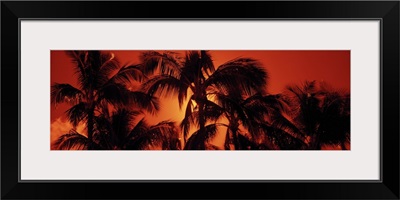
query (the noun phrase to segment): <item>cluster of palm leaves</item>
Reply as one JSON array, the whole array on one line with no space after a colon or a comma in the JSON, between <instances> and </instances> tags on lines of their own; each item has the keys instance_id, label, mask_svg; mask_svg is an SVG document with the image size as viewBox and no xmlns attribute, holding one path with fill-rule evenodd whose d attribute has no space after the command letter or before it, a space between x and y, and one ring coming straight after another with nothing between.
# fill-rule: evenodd
<instances>
[{"instance_id":1,"label":"cluster of palm leaves","mask_svg":"<svg viewBox=\"0 0 400 200\"><path fill-rule=\"evenodd\" d=\"M152 51L142 52L138 65L121 66L115 56L111 52L89 51L66 51L74 64L79 84L79 89L67 84L53 83L51 94L52 104L70 103L72 107L65 112L73 127L81 123L86 124L87 134L78 133L74 129L58 138L53 144L53 149L144 150L148 149L171 150L193 150L216 149L236 150L281 149L320 149L324 145L340 145L343 149L350 140L350 96L344 92L334 90L327 85L314 82L307 82L302 86L291 86L281 94L271 94L267 93L268 74L264 67L257 60L250 58L237 58L215 67L209 51L189 51L183 56L174 52L162 52ZM173 96L185 114L181 122L164 121L153 125L148 124L144 118L145 114L156 114L159 110L159 99L169 95ZM222 132L225 136L224 148L213 145L213 139ZM193 128L198 130L190 133Z\"/></svg>"}]
</instances>

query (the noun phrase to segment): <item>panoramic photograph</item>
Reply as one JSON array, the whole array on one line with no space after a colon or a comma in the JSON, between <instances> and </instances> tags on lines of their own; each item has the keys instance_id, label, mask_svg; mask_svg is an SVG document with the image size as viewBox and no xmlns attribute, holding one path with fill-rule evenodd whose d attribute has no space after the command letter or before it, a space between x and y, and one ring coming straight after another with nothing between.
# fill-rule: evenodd
<instances>
[{"instance_id":1,"label":"panoramic photograph","mask_svg":"<svg viewBox=\"0 0 400 200\"><path fill-rule=\"evenodd\" d=\"M192 50L52 50L50 58L50 150L254 150L350 150L350 50Z\"/></svg>"}]
</instances>

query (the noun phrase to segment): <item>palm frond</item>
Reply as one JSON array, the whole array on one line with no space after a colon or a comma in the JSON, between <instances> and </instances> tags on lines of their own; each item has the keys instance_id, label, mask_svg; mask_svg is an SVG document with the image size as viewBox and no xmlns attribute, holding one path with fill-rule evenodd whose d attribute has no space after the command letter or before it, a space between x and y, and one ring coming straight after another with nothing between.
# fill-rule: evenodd
<instances>
[{"instance_id":1,"label":"palm frond","mask_svg":"<svg viewBox=\"0 0 400 200\"><path fill-rule=\"evenodd\" d=\"M98 73L100 81L99 86L101 86L105 84L109 79L109 78L116 70L120 69L120 64L118 60L113 53L108 53L106 54L102 54L101 57L101 64L100 69Z\"/></svg>"},{"instance_id":2,"label":"palm frond","mask_svg":"<svg viewBox=\"0 0 400 200\"><path fill-rule=\"evenodd\" d=\"M251 96L245 100L244 101L243 103L244 107L253 108L251 109L258 110L264 110L265 108L269 108L273 110L284 110L285 104L285 102L281 100L281 95L263 95L257 94L252 96ZM264 112L267 112L266 114L270 114L268 112L267 110Z\"/></svg>"},{"instance_id":3,"label":"palm frond","mask_svg":"<svg viewBox=\"0 0 400 200\"><path fill-rule=\"evenodd\" d=\"M141 82L145 77L141 69L141 65L128 65L120 68L116 74L109 78L109 82L111 82L127 84L131 83L131 81L137 81ZM108 82L104 84L105 86Z\"/></svg>"},{"instance_id":4,"label":"palm frond","mask_svg":"<svg viewBox=\"0 0 400 200\"><path fill-rule=\"evenodd\" d=\"M125 85L117 83L112 83L110 82L102 87L98 92L98 99L100 100L104 100L113 105L117 107L123 107L130 103L129 95L131 91L128 90Z\"/></svg>"},{"instance_id":5,"label":"palm frond","mask_svg":"<svg viewBox=\"0 0 400 200\"><path fill-rule=\"evenodd\" d=\"M143 118L135 128L137 130L132 130L132 136L126 145L126 149L137 149L135 150L145 149L160 148L165 150L169 149L170 150L174 150L179 149L178 143L180 143L178 137L178 133L175 126L175 123L170 121L163 121L153 126L149 127L144 123Z\"/></svg>"},{"instance_id":6,"label":"palm frond","mask_svg":"<svg viewBox=\"0 0 400 200\"><path fill-rule=\"evenodd\" d=\"M146 122L144 118L142 118L134 127L126 138L127 141L125 143L123 147L123 149L130 150L136 150L145 149L149 143L150 145L151 143L151 141L149 137L148 138L146 133L147 133L149 129L149 125Z\"/></svg>"},{"instance_id":7,"label":"palm frond","mask_svg":"<svg viewBox=\"0 0 400 200\"><path fill-rule=\"evenodd\" d=\"M265 120L265 118L270 118L279 113L288 111L288 105L282 100L281 95L261 95L257 94L250 97L243 101L244 102L240 105L244 108L241 108L245 111L247 118L248 118L261 122Z\"/></svg>"},{"instance_id":8,"label":"palm frond","mask_svg":"<svg viewBox=\"0 0 400 200\"><path fill-rule=\"evenodd\" d=\"M82 102L75 105L66 111L66 114L69 120L75 128L80 122L87 120L88 110L88 106L86 103Z\"/></svg>"},{"instance_id":9,"label":"palm frond","mask_svg":"<svg viewBox=\"0 0 400 200\"><path fill-rule=\"evenodd\" d=\"M137 91L131 91L127 94L126 98L128 98L130 104L136 105L138 108L143 109L150 113L151 114L156 114L156 112L160 110L160 107L158 98L155 97L143 92Z\"/></svg>"},{"instance_id":10,"label":"palm frond","mask_svg":"<svg viewBox=\"0 0 400 200\"><path fill-rule=\"evenodd\" d=\"M277 115L272 118L275 120L273 120L271 125L275 128L279 130L281 130L287 133L293 137L305 142L306 141L305 136L305 134L300 130L296 124L288 119L282 115Z\"/></svg>"},{"instance_id":11,"label":"palm frond","mask_svg":"<svg viewBox=\"0 0 400 200\"><path fill-rule=\"evenodd\" d=\"M180 74L181 68L180 70L180 65L179 58L177 54L173 52L165 52L161 53L154 51L146 51L148 52L143 52L140 57L143 72L148 75L153 73L157 70L159 70L161 74L172 76L177 76Z\"/></svg>"},{"instance_id":12,"label":"palm frond","mask_svg":"<svg viewBox=\"0 0 400 200\"><path fill-rule=\"evenodd\" d=\"M137 115L138 116L141 112L128 110L123 108L120 108L113 112L111 122L112 130L117 139L120 144L117 146L121 146L123 144L130 133L130 131L133 127L133 121Z\"/></svg>"},{"instance_id":13,"label":"palm frond","mask_svg":"<svg viewBox=\"0 0 400 200\"><path fill-rule=\"evenodd\" d=\"M286 150L298 150L304 148L306 145L305 141L295 137L291 134L287 132L283 129L277 128L266 123L263 123L259 125L259 130L265 137L264 141L264 145L269 149L275 150L279 149Z\"/></svg>"},{"instance_id":14,"label":"palm frond","mask_svg":"<svg viewBox=\"0 0 400 200\"><path fill-rule=\"evenodd\" d=\"M303 86L295 85L291 85L286 87L286 89L289 93L290 94L294 95L295 97L294 101L301 101L306 98L308 98L314 96L317 92L317 82L315 81L306 81L301 85Z\"/></svg>"},{"instance_id":15,"label":"palm frond","mask_svg":"<svg viewBox=\"0 0 400 200\"><path fill-rule=\"evenodd\" d=\"M206 149L206 145L209 141L209 140L215 136L218 131L218 127L221 126L226 126L225 124L217 123L216 124L212 124L205 126L204 132L197 131L192 134L185 145L184 149L187 150L202 150Z\"/></svg>"},{"instance_id":16,"label":"palm frond","mask_svg":"<svg viewBox=\"0 0 400 200\"><path fill-rule=\"evenodd\" d=\"M113 113L109 112L114 109L109 105L107 100L103 99L97 99L97 101L95 101L96 108L95 108L98 113L100 113L100 115L103 115L105 119L110 119L110 115Z\"/></svg>"},{"instance_id":17,"label":"palm frond","mask_svg":"<svg viewBox=\"0 0 400 200\"><path fill-rule=\"evenodd\" d=\"M256 95L248 98L241 103L242 110L244 111L246 118L247 119L242 119L240 120L247 122L245 121L251 120L259 122L264 121L266 117L270 116L274 110L279 109L274 106L277 106L272 103L272 102L265 101L264 97L260 95ZM248 123L243 123L246 124Z\"/></svg>"},{"instance_id":18,"label":"palm frond","mask_svg":"<svg viewBox=\"0 0 400 200\"><path fill-rule=\"evenodd\" d=\"M215 98L215 102L219 105L228 113L234 113L236 108L238 107L242 100L241 97L243 96L239 95L238 96L235 94L225 94L220 92L216 92L213 94Z\"/></svg>"},{"instance_id":19,"label":"palm frond","mask_svg":"<svg viewBox=\"0 0 400 200\"><path fill-rule=\"evenodd\" d=\"M85 79L87 75L86 76L85 67L85 62L86 52L82 51L65 51L65 52L67 55L72 61L74 65L75 69L75 73L79 75L79 79L81 80Z\"/></svg>"},{"instance_id":20,"label":"palm frond","mask_svg":"<svg viewBox=\"0 0 400 200\"><path fill-rule=\"evenodd\" d=\"M224 113L224 108L213 102L209 100L206 100L205 103L205 113L204 113L206 120L210 120L215 122L216 121L222 117Z\"/></svg>"},{"instance_id":21,"label":"palm frond","mask_svg":"<svg viewBox=\"0 0 400 200\"><path fill-rule=\"evenodd\" d=\"M82 101L84 97L84 93L80 90L74 87L69 84L62 84L56 83L51 86L51 103L57 105L55 104L66 102L73 104L76 104Z\"/></svg>"},{"instance_id":22,"label":"palm frond","mask_svg":"<svg viewBox=\"0 0 400 200\"><path fill-rule=\"evenodd\" d=\"M206 80L205 87L214 86L230 93L234 93L238 91L242 92L243 94L250 95L255 91L260 93L264 93L266 88L264 87L267 83L268 75L265 69L261 67L259 63L253 59L249 58L241 58L228 62L222 65Z\"/></svg>"},{"instance_id":23,"label":"palm frond","mask_svg":"<svg viewBox=\"0 0 400 200\"><path fill-rule=\"evenodd\" d=\"M80 134L75 131L72 130L70 133L62 135L53 143L53 147L58 150L88 150L88 149L90 142L86 136Z\"/></svg>"},{"instance_id":24,"label":"palm frond","mask_svg":"<svg viewBox=\"0 0 400 200\"><path fill-rule=\"evenodd\" d=\"M162 143L162 148L165 149L172 149L176 150L177 148L177 144L179 136L178 137L178 132L176 128L175 123L170 121L163 121L149 128L149 130L146 134L154 140L157 140Z\"/></svg>"},{"instance_id":25,"label":"palm frond","mask_svg":"<svg viewBox=\"0 0 400 200\"><path fill-rule=\"evenodd\" d=\"M98 92L99 98L105 100L111 104L117 107L130 107L135 104L138 108L142 108L149 112L149 113L154 114L159 110L159 103L157 98L143 92L137 91L131 91L127 89L124 85L116 83L110 83L106 85Z\"/></svg>"},{"instance_id":26,"label":"palm frond","mask_svg":"<svg viewBox=\"0 0 400 200\"><path fill-rule=\"evenodd\" d=\"M109 103L115 106L119 107L127 105L129 102L128 98L127 98L129 91L124 85L116 83L110 83L102 87L98 92L98 99L106 100Z\"/></svg>"},{"instance_id":27,"label":"palm frond","mask_svg":"<svg viewBox=\"0 0 400 200\"><path fill-rule=\"evenodd\" d=\"M100 64L101 62L100 70L100 74L105 74L110 75L108 74L114 71L120 68L119 64L119 60L117 58L114 53L110 52L106 52L108 53L102 53L100 56Z\"/></svg>"},{"instance_id":28,"label":"palm frond","mask_svg":"<svg viewBox=\"0 0 400 200\"><path fill-rule=\"evenodd\" d=\"M189 86L184 82L172 76L168 75L158 75L156 76L142 84L142 90L143 90L147 93L152 96L157 93L158 94L162 96L171 95L178 95L179 99L179 105L182 106L187 94L187 90Z\"/></svg>"}]
</instances>

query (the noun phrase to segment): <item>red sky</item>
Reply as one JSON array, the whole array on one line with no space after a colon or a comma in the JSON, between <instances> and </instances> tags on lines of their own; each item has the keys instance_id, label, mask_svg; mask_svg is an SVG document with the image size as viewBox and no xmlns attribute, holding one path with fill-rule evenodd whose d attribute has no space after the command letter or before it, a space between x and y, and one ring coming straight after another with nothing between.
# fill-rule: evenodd
<instances>
[{"instance_id":1,"label":"red sky","mask_svg":"<svg viewBox=\"0 0 400 200\"><path fill-rule=\"evenodd\" d=\"M325 50L321 51L286 51L280 50L278 51L266 50L246 51L240 50L211 50L210 53L216 67L225 62L238 57L250 57L259 60L267 70L269 74L269 83L267 87L270 93L280 93L288 84L299 84L307 80L325 81L335 88L350 91L350 51L346 50L342 51L329 51ZM73 65L64 51L51 51L51 84L56 83L68 83L78 88L75 75L74 77ZM180 111L175 99L163 99L161 104L162 108L158 115L149 117L150 121L174 120L180 122L184 116L183 111ZM69 105L59 105L57 108L51 107L52 139L59 134L53 127L59 127L55 124L65 119L64 112L68 109ZM111 50L119 60L122 65L129 63L138 63L138 57L141 51L128 51L130 50L117 51Z\"/></svg>"}]
</instances>

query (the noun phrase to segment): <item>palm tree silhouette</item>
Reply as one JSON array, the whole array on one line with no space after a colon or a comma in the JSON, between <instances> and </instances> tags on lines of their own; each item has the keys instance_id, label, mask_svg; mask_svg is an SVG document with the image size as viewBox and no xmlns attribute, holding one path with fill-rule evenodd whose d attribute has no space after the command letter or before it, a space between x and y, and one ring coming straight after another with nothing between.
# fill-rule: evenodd
<instances>
[{"instance_id":1,"label":"palm tree silhouette","mask_svg":"<svg viewBox=\"0 0 400 200\"><path fill-rule=\"evenodd\" d=\"M260 128L262 125L267 126L268 118L280 109L279 95L270 95L268 94L264 95L257 93L247 98L243 98L239 96L217 94L217 101L222 105L229 123L226 136L227 137L225 147L228 148L232 143L235 150L252 149L256 148L260 143L261 136L265 134ZM267 142L268 149L277 149L272 144Z\"/></svg>"},{"instance_id":2,"label":"palm tree silhouette","mask_svg":"<svg viewBox=\"0 0 400 200\"><path fill-rule=\"evenodd\" d=\"M88 137L80 133L79 134L75 129L69 131L69 133L61 135L57 140L52 143L52 149L61 150L88 150L90 145L93 149L101 149L95 144L89 145L91 142L88 138Z\"/></svg>"},{"instance_id":3,"label":"palm tree silhouette","mask_svg":"<svg viewBox=\"0 0 400 200\"><path fill-rule=\"evenodd\" d=\"M119 150L132 150L151 149L176 150L180 149L180 144L179 135L174 122L164 121L152 126L148 125L143 118L135 124L134 122L136 117L142 113L138 111L132 111L125 109L119 109L114 111L110 117L102 115L97 118L103 126L99 127L98 131L95 135L99 145L104 149Z\"/></svg>"},{"instance_id":4,"label":"palm tree silhouette","mask_svg":"<svg viewBox=\"0 0 400 200\"><path fill-rule=\"evenodd\" d=\"M278 134L284 135L285 133L276 129L272 123L275 117L281 115L281 113L284 108L284 103L282 100L281 95L262 94L258 93L246 98L242 96L237 96L230 94L224 94L216 92L215 95L216 104L209 103L213 106L209 109L211 113L216 113L210 116L217 116L217 114L222 114L228 121L225 143L225 149L231 149L231 143L235 150L270 149L280 149L281 145L277 144L273 139Z\"/></svg>"},{"instance_id":5,"label":"palm tree silhouette","mask_svg":"<svg viewBox=\"0 0 400 200\"><path fill-rule=\"evenodd\" d=\"M134 136L126 145L125 149L130 150L181 150L181 143L175 122L167 121L162 121L155 125L151 126L147 125L146 123L141 121L140 127L140 129L145 130L140 132L136 132L133 129L131 133Z\"/></svg>"},{"instance_id":6,"label":"palm tree silhouette","mask_svg":"<svg viewBox=\"0 0 400 200\"><path fill-rule=\"evenodd\" d=\"M100 150L138 150L149 149L176 150L180 149L180 142L177 130L174 122L163 121L153 126L148 125L143 118L135 124L135 118L142 113L138 111L134 111L123 108L119 108L109 115L103 114L95 117L95 124L98 126L94 132L93 138L94 142L94 148ZM55 149L69 149L67 150L76 149L74 150L88 149L88 145L90 142L88 138L72 130L70 134L63 135L53 144Z\"/></svg>"},{"instance_id":7,"label":"palm tree silhouette","mask_svg":"<svg viewBox=\"0 0 400 200\"><path fill-rule=\"evenodd\" d=\"M67 84L53 83L51 93L51 101L55 106L59 103L69 103L73 106L65 112L70 122L76 127L79 122L85 122L87 131L87 141L85 149L93 149L97 145L93 143L93 134L95 130L95 117L109 106L120 107L129 106L133 104L145 109L151 113L155 113L158 109L158 104L156 99L145 93L137 91L132 91L126 88L126 84L133 80L142 80L143 75L139 67L134 65L121 67L118 62L113 53L108 53L97 51L65 51L74 64L76 74L78 77L79 89ZM83 141L82 135L73 131L69 134L62 136L64 142L69 138L73 141Z\"/></svg>"},{"instance_id":8,"label":"palm tree silhouette","mask_svg":"<svg viewBox=\"0 0 400 200\"><path fill-rule=\"evenodd\" d=\"M246 98L214 92L213 95L216 102L207 101L205 116L208 121L215 122L206 126L206 130L203 134L197 131L192 134L185 146L185 149L204 149L206 145L211 145L209 141L217 132L217 127L226 127L225 143L224 146L226 150L232 149L231 145L233 145L233 149L238 150L273 149L285 149L290 148L284 145L283 137L288 138L288 140L293 138L285 132L273 126L273 121L275 117L281 115L283 107L283 103L281 99L281 95L275 95L265 94L267 95L255 94ZM190 123L195 123L199 113L195 111L187 118ZM228 123L215 123L222 118L226 118ZM204 144L204 138L206 138L206 144Z\"/></svg>"},{"instance_id":9,"label":"palm tree silhouette","mask_svg":"<svg viewBox=\"0 0 400 200\"><path fill-rule=\"evenodd\" d=\"M338 91L333 89L328 85L324 83L319 83L315 81L307 81L301 86L291 86L287 87L286 96L286 100L291 108L289 115L292 120L282 118L276 120L276 125L288 132L302 135L306 138L305 142L307 145L306 149L321 149L321 145L325 144L336 145L341 145L343 149L345 147L345 143L350 141L350 95L342 91Z\"/></svg>"},{"instance_id":10,"label":"palm tree silhouette","mask_svg":"<svg viewBox=\"0 0 400 200\"><path fill-rule=\"evenodd\" d=\"M196 124L199 128L197 132L198 141L206 141L207 136L213 135L218 124L213 124L206 126L207 120L207 108L212 101L209 101L208 97L210 90L217 90L224 93L240 95L249 94L254 91L263 92L267 77L267 73L256 60L249 58L239 58L226 62L215 69L210 52L201 50L203 51L190 51L186 53L185 58L179 58L177 54L172 52L167 52L161 53L153 51L147 52L142 54L141 59L144 67L144 71L148 74L159 72L159 74L154 75L151 79L143 84L143 88L151 95L157 92L160 94L173 93L177 95L180 107L183 105L185 100L189 99L185 112L185 117L180 125L184 135L184 141L188 137L190 126ZM195 120L190 121L191 112L197 112L197 116ZM188 91L191 96L187 99ZM198 147L205 147L203 144Z\"/></svg>"}]
</instances>

